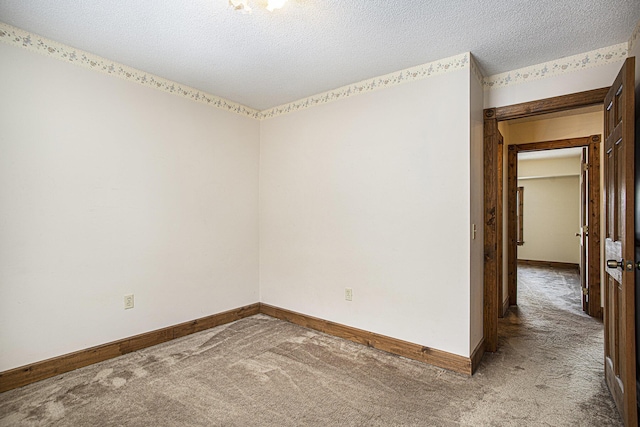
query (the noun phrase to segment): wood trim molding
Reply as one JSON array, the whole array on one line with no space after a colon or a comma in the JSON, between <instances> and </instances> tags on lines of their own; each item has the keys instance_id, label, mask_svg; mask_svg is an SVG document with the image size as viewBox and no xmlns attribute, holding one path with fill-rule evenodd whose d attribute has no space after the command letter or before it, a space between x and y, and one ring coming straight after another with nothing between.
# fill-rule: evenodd
<instances>
[{"instance_id":1,"label":"wood trim molding","mask_svg":"<svg viewBox=\"0 0 640 427\"><path fill-rule=\"evenodd\" d=\"M485 341L483 337L480 342L477 346L472 353L470 358L471 360L471 369L472 373L475 373L480 364L480 363L485 352Z\"/></svg>"},{"instance_id":2,"label":"wood trim molding","mask_svg":"<svg viewBox=\"0 0 640 427\"><path fill-rule=\"evenodd\" d=\"M498 320L498 275L501 270L497 256L499 242L498 237L497 207L498 203L498 165L499 133L497 121L495 117L495 109L485 109L484 114L484 238L484 301L483 328L486 351L493 352L497 351L497 344L498 334L497 330Z\"/></svg>"},{"instance_id":3,"label":"wood trim molding","mask_svg":"<svg viewBox=\"0 0 640 427\"><path fill-rule=\"evenodd\" d=\"M507 203L508 214L507 221L507 273L508 305L517 305L517 270L516 268L518 240L518 231L519 225L516 220L518 207L517 204L518 185L517 181L518 171L517 152L515 144L508 146L508 161L507 172L508 176Z\"/></svg>"},{"instance_id":4,"label":"wood trim molding","mask_svg":"<svg viewBox=\"0 0 640 427\"><path fill-rule=\"evenodd\" d=\"M497 272L496 276L497 296L497 305L503 300L503 285L504 279L503 274L504 252L503 246L504 230L504 182L503 178L504 170L504 140L503 135L498 131L498 142L496 155L497 157L497 176L498 178L496 182L497 188L496 200L497 206L495 218L496 224L496 258ZM498 314L500 318L503 317L502 313L499 309Z\"/></svg>"},{"instance_id":5,"label":"wood trim molding","mask_svg":"<svg viewBox=\"0 0 640 427\"><path fill-rule=\"evenodd\" d=\"M557 149L581 147L588 147L591 141L598 143L600 140L599 134L598 135L590 136L566 139L546 141L514 145L517 152L541 151L544 150Z\"/></svg>"},{"instance_id":6,"label":"wood trim molding","mask_svg":"<svg viewBox=\"0 0 640 427\"><path fill-rule=\"evenodd\" d=\"M257 303L242 307L205 317L108 343L9 370L0 373L0 393L54 376L132 352L231 322L260 313L260 304Z\"/></svg>"},{"instance_id":7,"label":"wood trim molding","mask_svg":"<svg viewBox=\"0 0 640 427\"><path fill-rule=\"evenodd\" d=\"M469 358L340 324L261 303L256 303L250 305L119 340L5 371L0 373L0 393L39 381L77 369L172 340L261 313L266 315L384 351L416 360L467 375L472 375L479 365L485 350L485 342L484 337Z\"/></svg>"},{"instance_id":8,"label":"wood trim molding","mask_svg":"<svg viewBox=\"0 0 640 427\"><path fill-rule=\"evenodd\" d=\"M471 357L466 357L427 347L352 327L261 303L260 312L266 315L325 333L394 354L423 362L463 374L472 375L484 352L484 338Z\"/></svg>"},{"instance_id":9,"label":"wood trim molding","mask_svg":"<svg viewBox=\"0 0 640 427\"><path fill-rule=\"evenodd\" d=\"M603 189L601 189L600 184L601 166L600 151L601 135L593 135L588 150L590 174L589 172L588 183L589 191L587 196L589 200L588 224L589 228L587 267L589 290L589 301L588 314L599 319L603 319L603 313L601 305L601 255L600 251L601 243L601 197Z\"/></svg>"},{"instance_id":10,"label":"wood trim molding","mask_svg":"<svg viewBox=\"0 0 640 427\"><path fill-rule=\"evenodd\" d=\"M558 262L552 261L529 260L517 259L518 264L523 265L539 267L544 267L564 269L573 269L579 271L579 264L573 263Z\"/></svg>"},{"instance_id":11,"label":"wood trim molding","mask_svg":"<svg viewBox=\"0 0 640 427\"><path fill-rule=\"evenodd\" d=\"M520 118L555 112L587 106L603 103L609 87L606 87L573 94L543 99L536 101L495 108L495 116L498 121Z\"/></svg>"}]
</instances>

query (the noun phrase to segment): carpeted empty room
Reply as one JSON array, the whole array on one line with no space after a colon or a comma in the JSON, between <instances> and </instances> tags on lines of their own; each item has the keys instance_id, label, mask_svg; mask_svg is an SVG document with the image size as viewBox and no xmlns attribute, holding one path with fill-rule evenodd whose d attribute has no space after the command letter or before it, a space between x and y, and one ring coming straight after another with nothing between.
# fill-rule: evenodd
<instances>
[{"instance_id":1,"label":"carpeted empty room","mask_svg":"<svg viewBox=\"0 0 640 427\"><path fill-rule=\"evenodd\" d=\"M640 0L426 0L55 0L0 0L0 426L638 426L640 379L640 239L635 238L640 209L640 72Z\"/></svg>"},{"instance_id":2,"label":"carpeted empty room","mask_svg":"<svg viewBox=\"0 0 640 427\"><path fill-rule=\"evenodd\" d=\"M617 426L622 424L604 381L602 362L603 324L581 312L579 276L570 270L530 267L519 267L519 307L513 307L499 325L499 352L486 354L477 373L469 377L337 338L263 315L254 316L0 394L0 426L56 425L61 426L124 425L131 426L461 426Z\"/></svg>"}]
</instances>

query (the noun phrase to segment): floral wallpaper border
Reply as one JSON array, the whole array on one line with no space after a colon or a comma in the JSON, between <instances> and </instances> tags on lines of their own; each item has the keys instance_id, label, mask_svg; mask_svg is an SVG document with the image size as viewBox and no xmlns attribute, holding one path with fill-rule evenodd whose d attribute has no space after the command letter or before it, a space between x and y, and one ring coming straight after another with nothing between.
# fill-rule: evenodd
<instances>
[{"instance_id":1,"label":"floral wallpaper border","mask_svg":"<svg viewBox=\"0 0 640 427\"><path fill-rule=\"evenodd\" d=\"M384 88L395 86L407 82L421 80L432 76L446 73L466 68L470 66L470 53L465 53L388 74L359 82L315 95L296 101L262 111L262 118L270 118L338 100Z\"/></svg>"},{"instance_id":2,"label":"floral wallpaper border","mask_svg":"<svg viewBox=\"0 0 640 427\"><path fill-rule=\"evenodd\" d=\"M585 69L614 62L620 61L626 58L628 54L628 42L624 42L619 44L543 63L490 76L484 79L484 85L485 89L493 89L535 80L578 70Z\"/></svg>"},{"instance_id":3,"label":"floral wallpaper border","mask_svg":"<svg viewBox=\"0 0 640 427\"><path fill-rule=\"evenodd\" d=\"M640 20L639 20L636 25L628 42L628 51L631 52L640 37ZM640 66L640 65L636 64L636 67Z\"/></svg>"},{"instance_id":4,"label":"floral wallpaper border","mask_svg":"<svg viewBox=\"0 0 640 427\"><path fill-rule=\"evenodd\" d=\"M4 23L0 21L0 41L27 49L57 59L89 69L114 76L149 87L184 97L188 99L248 117L259 119L261 115L259 111L181 84L124 65L36 35Z\"/></svg>"},{"instance_id":5,"label":"floral wallpaper border","mask_svg":"<svg viewBox=\"0 0 640 427\"><path fill-rule=\"evenodd\" d=\"M384 75L345 86L265 110L259 111L208 93L145 72L33 34L0 21L0 41L27 49L59 60L134 82L224 110L259 120L266 118L270 118L365 93L462 69L469 67L472 73L483 85L485 89L495 89L619 61L625 59L640 37L640 20L636 26L628 42L622 43L588 52L490 76L484 77L472 54L468 52Z\"/></svg>"}]
</instances>

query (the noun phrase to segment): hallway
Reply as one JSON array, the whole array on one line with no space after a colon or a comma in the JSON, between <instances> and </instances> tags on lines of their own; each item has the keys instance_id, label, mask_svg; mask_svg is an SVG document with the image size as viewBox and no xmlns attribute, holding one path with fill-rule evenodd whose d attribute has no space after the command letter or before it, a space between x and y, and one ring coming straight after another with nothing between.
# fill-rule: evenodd
<instances>
[{"instance_id":1,"label":"hallway","mask_svg":"<svg viewBox=\"0 0 640 427\"><path fill-rule=\"evenodd\" d=\"M487 395L480 406L493 402L504 409L505 425L570 425L573 419L575 425L601 426L622 424L604 380L603 363L603 324L583 313L581 306L580 276L576 270L518 265L518 306L512 306L503 319L499 319L499 349L497 353L485 355L483 374L491 376L499 374L494 370L502 370L506 376L503 385L498 385L488 394L497 396L494 400Z\"/></svg>"}]
</instances>

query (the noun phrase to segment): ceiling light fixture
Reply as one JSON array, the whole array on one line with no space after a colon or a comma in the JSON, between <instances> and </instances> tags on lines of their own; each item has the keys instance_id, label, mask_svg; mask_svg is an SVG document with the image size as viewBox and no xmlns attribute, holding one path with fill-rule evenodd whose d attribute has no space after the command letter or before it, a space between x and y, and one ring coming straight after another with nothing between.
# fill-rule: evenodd
<instances>
[{"instance_id":1,"label":"ceiling light fixture","mask_svg":"<svg viewBox=\"0 0 640 427\"><path fill-rule=\"evenodd\" d=\"M251 13L251 9L248 4L248 0L228 0L229 8L235 10L241 11L243 13Z\"/></svg>"},{"instance_id":2,"label":"ceiling light fixture","mask_svg":"<svg viewBox=\"0 0 640 427\"><path fill-rule=\"evenodd\" d=\"M228 0L229 8L240 11L247 14L252 12L252 10L248 3L248 0ZM266 9L272 13L275 9L281 9L287 0L268 0L268 3Z\"/></svg>"}]
</instances>

